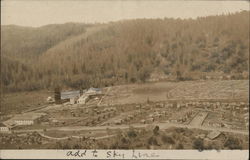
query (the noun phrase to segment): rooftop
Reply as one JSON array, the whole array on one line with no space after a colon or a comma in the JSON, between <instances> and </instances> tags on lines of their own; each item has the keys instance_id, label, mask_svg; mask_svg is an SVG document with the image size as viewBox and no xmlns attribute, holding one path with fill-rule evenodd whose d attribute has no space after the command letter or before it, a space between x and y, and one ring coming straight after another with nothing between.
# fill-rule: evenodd
<instances>
[{"instance_id":1,"label":"rooftop","mask_svg":"<svg viewBox=\"0 0 250 160\"><path fill-rule=\"evenodd\" d=\"M13 120L9 119L9 120L3 122L3 125L8 126L6 127L12 128L16 126L15 122Z\"/></svg>"},{"instance_id":2,"label":"rooftop","mask_svg":"<svg viewBox=\"0 0 250 160\"><path fill-rule=\"evenodd\" d=\"M69 91L61 92L61 99L67 99L74 98L78 96L80 96L80 90L76 90L78 91Z\"/></svg>"},{"instance_id":3,"label":"rooftop","mask_svg":"<svg viewBox=\"0 0 250 160\"><path fill-rule=\"evenodd\" d=\"M214 131L210 132L207 136L208 138L213 140L214 139L218 137L221 133L222 132L217 131Z\"/></svg>"}]
</instances>

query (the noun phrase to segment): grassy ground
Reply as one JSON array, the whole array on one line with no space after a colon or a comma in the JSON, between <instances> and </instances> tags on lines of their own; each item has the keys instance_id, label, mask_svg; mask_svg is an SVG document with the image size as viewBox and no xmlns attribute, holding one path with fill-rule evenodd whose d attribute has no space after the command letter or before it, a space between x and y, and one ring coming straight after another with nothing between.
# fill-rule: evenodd
<instances>
[{"instance_id":1,"label":"grassy ground","mask_svg":"<svg viewBox=\"0 0 250 160\"><path fill-rule=\"evenodd\" d=\"M3 94L3 98L1 102L1 110L2 114L10 114L19 113L26 110L34 108L39 107L46 104L46 98L49 96L53 96L53 93L50 93L46 91L34 91L30 92L23 92L11 93Z\"/></svg>"}]
</instances>

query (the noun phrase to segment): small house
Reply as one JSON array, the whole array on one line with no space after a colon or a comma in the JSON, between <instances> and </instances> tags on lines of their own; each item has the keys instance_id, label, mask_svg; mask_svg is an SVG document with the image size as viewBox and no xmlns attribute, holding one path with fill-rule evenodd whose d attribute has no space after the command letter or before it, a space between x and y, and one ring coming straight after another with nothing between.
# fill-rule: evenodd
<instances>
[{"instance_id":1,"label":"small house","mask_svg":"<svg viewBox=\"0 0 250 160\"><path fill-rule=\"evenodd\" d=\"M146 122L143 118L140 122L143 124L147 123Z\"/></svg>"},{"instance_id":2,"label":"small house","mask_svg":"<svg viewBox=\"0 0 250 160\"><path fill-rule=\"evenodd\" d=\"M246 122L245 126L246 124L246 129L249 129L249 122Z\"/></svg>"},{"instance_id":3,"label":"small house","mask_svg":"<svg viewBox=\"0 0 250 160\"><path fill-rule=\"evenodd\" d=\"M118 119L113 122L117 125L120 125L122 123L122 119Z\"/></svg>"},{"instance_id":4,"label":"small house","mask_svg":"<svg viewBox=\"0 0 250 160\"><path fill-rule=\"evenodd\" d=\"M52 103L50 102L54 102L54 99L53 98L49 96L48 98L47 96L47 102Z\"/></svg>"},{"instance_id":5,"label":"small house","mask_svg":"<svg viewBox=\"0 0 250 160\"><path fill-rule=\"evenodd\" d=\"M70 104L76 104L77 102L78 97L71 97L70 100Z\"/></svg>"},{"instance_id":6,"label":"small house","mask_svg":"<svg viewBox=\"0 0 250 160\"><path fill-rule=\"evenodd\" d=\"M150 118L146 119L147 124L148 123L150 123L154 122L154 118Z\"/></svg>"}]
</instances>

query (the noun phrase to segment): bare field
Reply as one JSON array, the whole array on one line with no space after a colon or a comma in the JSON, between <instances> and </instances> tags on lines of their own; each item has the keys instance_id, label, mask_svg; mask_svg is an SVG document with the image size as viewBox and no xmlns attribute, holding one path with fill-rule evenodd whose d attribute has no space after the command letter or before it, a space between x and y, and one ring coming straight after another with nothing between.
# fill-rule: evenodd
<instances>
[{"instance_id":1,"label":"bare field","mask_svg":"<svg viewBox=\"0 0 250 160\"><path fill-rule=\"evenodd\" d=\"M189 100L196 99L230 99L234 98L247 100L249 96L248 87L249 89L249 84L248 80L227 80L223 81L193 81L171 82L146 83L142 84L134 84L115 86L102 89L106 95L102 100L101 105L113 105L118 104L139 103L143 103L147 101L162 101L176 99L184 100L185 99ZM3 114L18 113L27 110L40 107L46 104L46 99L49 95L53 97L53 92L43 91L33 91L31 92L27 92L9 93L3 95L3 99L1 103L1 111Z\"/></svg>"},{"instance_id":2,"label":"bare field","mask_svg":"<svg viewBox=\"0 0 250 160\"><path fill-rule=\"evenodd\" d=\"M30 92L23 92L11 93L3 94L2 100L1 103L1 112L4 114L8 114L13 113L11 114L19 113L26 110L33 109L37 107L41 107L42 105L46 104L46 98L49 96L53 96L53 93L46 91L32 91Z\"/></svg>"},{"instance_id":3,"label":"bare field","mask_svg":"<svg viewBox=\"0 0 250 160\"><path fill-rule=\"evenodd\" d=\"M156 83L136 84L116 86L110 88L107 92L107 96L103 99L102 104L116 104L137 103L142 103L148 100L153 101L162 101L174 99L185 99L189 100L194 99L243 99L247 100L249 94L248 92L249 84L248 80L227 80L223 81L194 81L172 82L160 82Z\"/></svg>"}]
</instances>

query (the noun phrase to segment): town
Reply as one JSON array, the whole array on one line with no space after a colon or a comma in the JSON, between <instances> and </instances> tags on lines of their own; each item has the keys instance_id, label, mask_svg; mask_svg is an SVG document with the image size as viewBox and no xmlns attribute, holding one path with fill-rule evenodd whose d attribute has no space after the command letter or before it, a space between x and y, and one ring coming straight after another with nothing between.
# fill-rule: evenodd
<instances>
[{"instance_id":1,"label":"town","mask_svg":"<svg viewBox=\"0 0 250 160\"><path fill-rule=\"evenodd\" d=\"M171 98L174 94L169 91L176 92L178 88L168 91L164 98L155 100L153 96L149 96L146 90L150 90L151 95L157 84L161 86L168 85L168 82L161 82L163 83L149 84L147 86L137 87L129 85L100 88L91 88L83 90L69 91L55 91L54 95L47 97L46 102L47 105L29 110L19 114L2 116L1 128L1 143L7 144L9 139L14 144L19 142L18 137L23 137L33 135L37 136L36 140L29 140L30 145L37 142L41 144L51 143L53 141L64 141L70 138L79 139L84 139L102 141L117 136L117 130L128 131L133 127L138 130L157 126L162 130L172 128L196 129L205 131L208 133L195 135L201 138L205 138L213 141L222 135L229 133L235 135L241 135L248 138L249 120L249 103L247 99L247 93L244 97L244 90L237 93L231 88L232 93L229 93L227 99L218 96L211 99L207 99L205 94L203 99L192 98ZM132 98L135 96L141 96L145 99L137 98L135 102L130 99L125 104L126 98ZM216 85L222 85L217 83L226 83L222 81L217 82L210 82ZM200 81L198 85L205 85ZM123 90L123 92L118 93L117 90ZM237 80L231 83L239 83ZM250 142L244 141L245 145ZM138 92L142 89L143 93ZM233 95L234 98L228 98ZM245 83L243 80L240 83Z\"/></svg>"}]
</instances>

